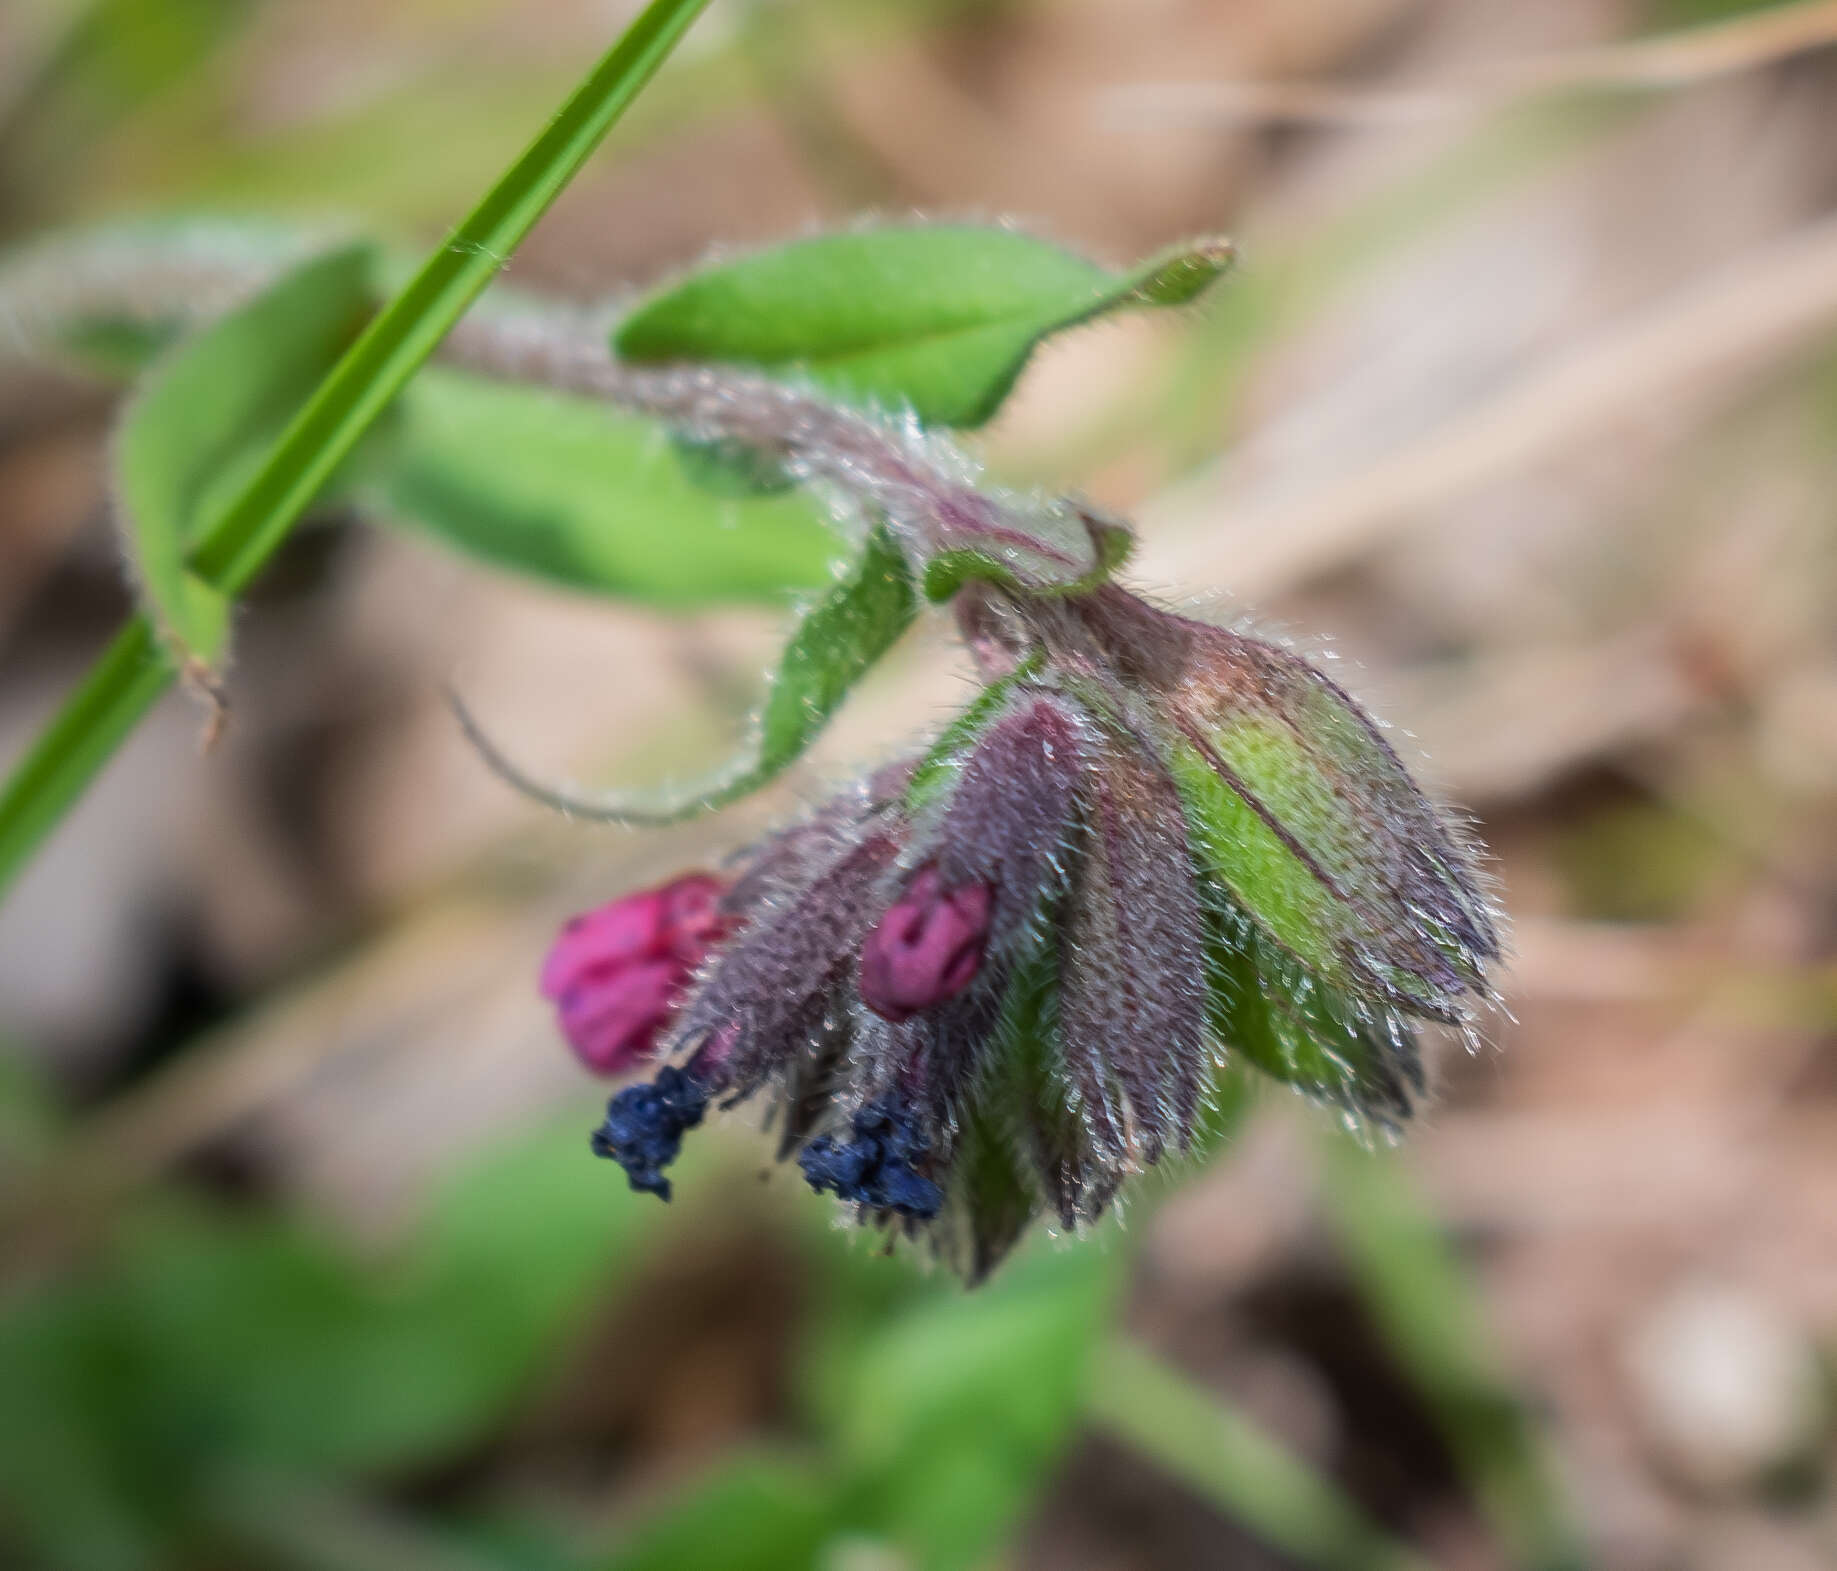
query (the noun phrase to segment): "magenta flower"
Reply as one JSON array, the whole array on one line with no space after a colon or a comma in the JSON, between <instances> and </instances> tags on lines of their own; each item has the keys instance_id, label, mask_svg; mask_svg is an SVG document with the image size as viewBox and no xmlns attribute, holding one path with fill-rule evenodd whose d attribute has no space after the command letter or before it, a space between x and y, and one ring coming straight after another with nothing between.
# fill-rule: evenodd
<instances>
[{"instance_id":1,"label":"magenta flower","mask_svg":"<svg viewBox=\"0 0 1837 1571\"><path fill-rule=\"evenodd\" d=\"M988 932L993 892L987 884L972 883L946 891L936 865L929 865L921 870L866 938L861 949L859 989L862 1000L876 1015L898 1024L954 998L970 986L980 968Z\"/></svg>"},{"instance_id":2,"label":"magenta flower","mask_svg":"<svg viewBox=\"0 0 1837 1571\"><path fill-rule=\"evenodd\" d=\"M658 888L623 897L570 920L563 928L542 967L540 992L556 1003L562 1030L582 1061L597 1074L620 1074L654 1053L696 971L722 933L721 882L705 874L688 874Z\"/></svg>"}]
</instances>

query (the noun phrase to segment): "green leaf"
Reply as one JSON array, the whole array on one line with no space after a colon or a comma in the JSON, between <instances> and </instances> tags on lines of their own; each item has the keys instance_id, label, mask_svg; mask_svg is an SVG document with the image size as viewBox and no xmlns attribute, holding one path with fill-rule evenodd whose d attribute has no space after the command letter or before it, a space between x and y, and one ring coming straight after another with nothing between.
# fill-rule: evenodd
<instances>
[{"instance_id":1,"label":"green leaf","mask_svg":"<svg viewBox=\"0 0 1837 1571\"><path fill-rule=\"evenodd\" d=\"M1195 298L1230 264L1229 245L1209 239L1158 256L1125 273L1111 272L1058 247L1007 229L967 225L887 227L804 239L696 272L637 307L615 331L614 349L631 362L709 359L806 377L848 398L893 409L910 409L925 424L972 427L987 422L1007 396L1035 346L1048 335L1121 307L1182 304Z\"/></svg>"},{"instance_id":2,"label":"green leaf","mask_svg":"<svg viewBox=\"0 0 1837 1571\"><path fill-rule=\"evenodd\" d=\"M406 395L388 440L373 455L357 500L493 563L593 592L616 594L672 609L732 601L781 601L787 591L817 588L829 582L839 545L823 507L804 494L719 497L687 477L676 452L653 423L583 400L430 367Z\"/></svg>"},{"instance_id":3,"label":"green leaf","mask_svg":"<svg viewBox=\"0 0 1837 1571\"><path fill-rule=\"evenodd\" d=\"M626 1280L655 1235L677 1222L676 1212L630 1192L588 1154L582 1128L571 1122L518 1137L474 1160L445 1188L403 1267L398 1289L410 1282L464 1325L473 1350L465 1371L454 1370L452 1378L475 1384L474 1411L488 1419L612 1280ZM678 1166L687 1184L715 1188L707 1174L724 1154L696 1148Z\"/></svg>"},{"instance_id":4,"label":"green leaf","mask_svg":"<svg viewBox=\"0 0 1837 1571\"><path fill-rule=\"evenodd\" d=\"M190 565L201 580L227 596L241 591L463 313L481 294L706 7L707 0L652 0L526 149L348 352L201 544ZM170 682L173 672L159 661L147 620L139 618L118 636L0 790L0 888L4 888Z\"/></svg>"},{"instance_id":5,"label":"green leaf","mask_svg":"<svg viewBox=\"0 0 1837 1571\"><path fill-rule=\"evenodd\" d=\"M1794 4L1797 0L1655 0L1647 7L1647 24L1655 29L1708 24L1761 11L1786 8Z\"/></svg>"},{"instance_id":6,"label":"green leaf","mask_svg":"<svg viewBox=\"0 0 1837 1571\"><path fill-rule=\"evenodd\" d=\"M64 1131L64 1120L57 1095L45 1075L42 1060L24 1050L4 1033L0 1033L0 1194L19 1192L10 1181L17 1172L31 1168L53 1156Z\"/></svg>"},{"instance_id":7,"label":"green leaf","mask_svg":"<svg viewBox=\"0 0 1837 1571\"><path fill-rule=\"evenodd\" d=\"M900 637L916 615L917 601L904 559L883 533L872 534L857 566L806 614L784 652L760 717L756 760L722 785L709 804L734 800L766 784L802 754L858 680Z\"/></svg>"},{"instance_id":8,"label":"green leaf","mask_svg":"<svg viewBox=\"0 0 1837 1571\"><path fill-rule=\"evenodd\" d=\"M548 1128L488 1156L456 1180L413 1245L382 1268L368 1267L332 1241L295 1224L233 1218L197 1205L145 1207L126 1222L108 1268L103 1297L120 1310L117 1332L139 1361L133 1395L152 1427L162 1422L191 1437L201 1467L231 1461L304 1471L369 1471L429 1464L474 1443L521 1395L617 1268L631 1266L666 1213L609 1195L578 1140Z\"/></svg>"},{"instance_id":9,"label":"green leaf","mask_svg":"<svg viewBox=\"0 0 1837 1571\"><path fill-rule=\"evenodd\" d=\"M470 1348L460 1325L423 1293L402 1297L364 1280L353 1262L321 1240L293 1227L223 1220L201 1212L177 1211L134 1219L112 1278L113 1292L134 1311L131 1332L146 1362L141 1398L195 1446L199 1466L219 1457L309 1469L367 1469L437 1456L468 1429L473 1407L467 1374Z\"/></svg>"},{"instance_id":10,"label":"green leaf","mask_svg":"<svg viewBox=\"0 0 1837 1571\"><path fill-rule=\"evenodd\" d=\"M354 339L376 307L371 288L372 250L355 245L303 263L245 305L220 319L158 364L128 408L116 443L115 468L119 521L152 618L175 658L189 665L215 666L227 637L229 601L223 592L187 568L189 552L221 514L223 501L267 455L277 436Z\"/></svg>"},{"instance_id":11,"label":"green leaf","mask_svg":"<svg viewBox=\"0 0 1837 1571\"><path fill-rule=\"evenodd\" d=\"M364 1260L334 1240L293 1222L258 1218L164 1196L147 1197L112 1222L105 1243L55 1281L29 1286L0 1304L0 1477L8 1480L0 1545L23 1535L46 1564L82 1571L136 1571L168 1563L164 1542L219 1505L209 1498L234 1473L276 1471L305 1479L429 1466L475 1446L533 1386L613 1279L632 1270L670 1213L604 1182L578 1134L544 1128L476 1161L440 1197L416 1240L384 1261Z\"/></svg>"},{"instance_id":12,"label":"green leaf","mask_svg":"<svg viewBox=\"0 0 1837 1571\"><path fill-rule=\"evenodd\" d=\"M308 1571L538 1571L575 1571L574 1565L551 1556L546 1562L499 1553L481 1534L460 1531L426 1511L415 1511L307 1474L231 1461L217 1464L199 1492L198 1514L203 1526L192 1538L208 1537L218 1563Z\"/></svg>"},{"instance_id":13,"label":"green leaf","mask_svg":"<svg viewBox=\"0 0 1837 1571\"><path fill-rule=\"evenodd\" d=\"M804 1468L767 1456L742 1456L726 1463L710 1477L678 1495L618 1552L592 1563L597 1571L807 1571L822 1564L822 1552L839 1527L834 1490Z\"/></svg>"},{"instance_id":14,"label":"green leaf","mask_svg":"<svg viewBox=\"0 0 1837 1571\"><path fill-rule=\"evenodd\" d=\"M896 642L915 616L917 600L903 556L881 530L870 537L860 559L804 616L787 644L756 723L754 741L741 761L712 781L679 793L616 791L598 796L576 795L536 780L511 761L462 707L459 716L471 739L501 775L531 797L580 816L651 826L678 821L739 799L769 783L806 750L855 683Z\"/></svg>"},{"instance_id":15,"label":"green leaf","mask_svg":"<svg viewBox=\"0 0 1837 1571\"><path fill-rule=\"evenodd\" d=\"M129 381L152 363L180 337L176 324L136 322L128 319L99 319L74 321L63 334L62 348L81 367L103 377Z\"/></svg>"},{"instance_id":16,"label":"green leaf","mask_svg":"<svg viewBox=\"0 0 1837 1571\"><path fill-rule=\"evenodd\" d=\"M27 1548L31 1563L68 1571L139 1571L169 1563L178 1537L176 1492L183 1472L169 1439L147 1423L144 1401L146 1371L131 1338L121 1334L121 1309L90 1281L37 1282L8 1294L0 1320L0 1464L5 1529L0 1545Z\"/></svg>"},{"instance_id":17,"label":"green leaf","mask_svg":"<svg viewBox=\"0 0 1837 1571\"><path fill-rule=\"evenodd\" d=\"M861 1351L839 1441L854 1483L854 1516L873 1535L896 1545L918 1571L946 1571L984 1564L1025 1513L1050 1469L1072 1438L1096 1346L1120 1285L1119 1257L1094 1248L1063 1251L1044 1246L1025 1252L984 1289L927 1298L882 1328Z\"/></svg>"}]
</instances>

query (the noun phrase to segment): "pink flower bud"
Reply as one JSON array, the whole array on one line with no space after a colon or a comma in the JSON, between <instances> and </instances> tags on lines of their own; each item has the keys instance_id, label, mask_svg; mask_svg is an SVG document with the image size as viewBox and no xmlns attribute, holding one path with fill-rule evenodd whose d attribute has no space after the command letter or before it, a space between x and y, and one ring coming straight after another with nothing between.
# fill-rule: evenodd
<instances>
[{"instance_id":1,"label":"pink flower bud","mask_svg":"<svg viewBox=\"0 0 1837 1571\"><path fill-rule=\"evenodd\" d=\"M874 1012L897 1024L954 997L968 987L980 970L994 892L986 883L970 883L946 892L936 865L927 865L916 875L900 899L889 908L862 944L859 979L861 997Z\"/></svg>"},{"instance_id":2,"label":"pink flower bud","mask_svg":"<svg viewBox=\"0 0 1837 1571\"><path fill-rule=\"evenodd\" d=\"M708 875L692 874L651 890L621 898L571 920L561 932L545 961L539 982L542 994L556 1003L562 1031L584 1063L599 1074L618 1074L652 1053L673 1019L690 977L722 935L721 883Z\"/></svg>"}]
</instances>

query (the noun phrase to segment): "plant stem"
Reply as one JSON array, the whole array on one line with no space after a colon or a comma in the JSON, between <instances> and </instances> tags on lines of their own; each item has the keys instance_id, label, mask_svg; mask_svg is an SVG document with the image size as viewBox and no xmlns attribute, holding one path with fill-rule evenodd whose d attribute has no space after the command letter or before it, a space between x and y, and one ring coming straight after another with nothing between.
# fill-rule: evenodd
<instances>
[{"instance_id":1,"label":"plant stem","mask_svg":"<svg viewBox=\"0 0 1837 1571\"><path fill-rule=\"evenodd\" d=\"M1126 1339L1117 1338L1100 1348L1086 1401L1086 1417L1188 1485L1214 1506L1293 1558L1326 1571L1431 1571L1426 1561L1390 1538L1331 1483L1278 1446L1242 1415L1201 1390L1153 1354Z\"/></svg>"},{"instance_id":2,"label":"plant stem","mask_svg":"<svg viewBox=\"0 0 1837 1571\"><path fill-rule=\"evenodd\" d=\"M77 794L100 769L173 680L174 670L145 617L137 617L118 633L55 718L18 765L0 798L0 889L60 819Z\"/></svg>"},{"instance_id":3,"label":"plant stem","mask_svg":"<svg viewBox=\"0 0 1837 1571\"><path fill-rule=\"evenodd\" d=\"M267 460L193 554L189 566L203 581L233 596L247 585L370 427L474 301L611 129L709 0L652 0L537 138L347 353L279 439ZM144 618L137 618L116 640L13 772L0 796L0 891L5 888L175 675Z\"/></svg>"}]
</instances>

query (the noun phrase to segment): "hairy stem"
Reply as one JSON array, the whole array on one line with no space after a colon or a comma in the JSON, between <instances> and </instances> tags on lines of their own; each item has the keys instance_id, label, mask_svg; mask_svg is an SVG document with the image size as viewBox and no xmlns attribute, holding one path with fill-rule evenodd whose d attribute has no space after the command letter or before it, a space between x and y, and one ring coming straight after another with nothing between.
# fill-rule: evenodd
<instances>
[{"instance_id":1,"label":"hairy stem","mask_svg":"<svg viewBox=\"0 0 1837 1571\"><path fill-rule=\"evenodd\" d=\"M525 303L483 311L460 326L445 345L443 360L479 374L583 396L660 421L692 441L736 446L780 464L792 480L824 490L848 512L885 520L920 573L927 562L960 546L1010 538L1034 551L1041 548L1036 516L1059 505L979 486L980 468L962 449L911 421L852 408L812 390L735 367L705 364L633 365L614 357L604 316Z\"/></svg>"}]
</instances>

